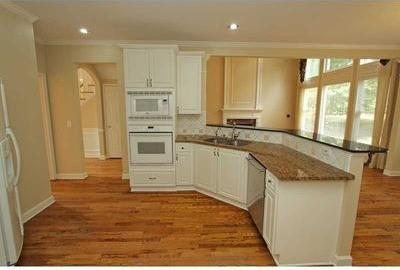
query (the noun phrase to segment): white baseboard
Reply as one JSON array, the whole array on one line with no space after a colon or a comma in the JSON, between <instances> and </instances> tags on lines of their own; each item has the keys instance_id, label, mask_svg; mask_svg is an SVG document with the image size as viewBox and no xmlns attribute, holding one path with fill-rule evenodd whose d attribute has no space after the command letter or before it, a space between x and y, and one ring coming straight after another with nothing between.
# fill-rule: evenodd
<instances>
[{"instance_id":1,"label":"white baseboard","mask_svg":"<svg viewBox=\"0 0 400 270\"><path fill-rule=\"evenodd\" d=\"M129 173L125 172L123 173L122 174L122 179L125 180L129 180L130 178Z\"/></svg>"},{"instance_id":2,"label":"white baseboard","mask_svg":"<svg viewBox=\"0 0 400 270\"><path fill-rule=\"evenodd\" d=\"M24 213L22 215L22 219L24 223L25 223L44 210L55 202L55 198L52 195L49 197L35 206L28 210Z\"/></svg>"},{"instance_id":3,"label":"white baseboard","mask_svg":"<svg viewBox=\"0 0 400 270\"><path fill-rule=\"evenodd\" d=\"M106 160L107 159L106 155L102 154L100 154L98 158L101 160Z\"/></svg>"},{"instance_id":4,"label":"white baseboard","mask_svg":"<svg viewBox=\"0 0 400 270\"><path fill-rule=\"evenodd\" d=\"M352 266L352 257L350 256L341 256L335 255L333 259L333 264L336 266Z\"/></svg>"},{"instance_id":5,"label":"white baseboard","mask_svg":"<svg viewBox=\"0 0 400 270\"><path fill-rule=\"evenodd\" d=\"M385 169L383 172L384 175L391 176L400 176L400 170L389 170Z\"/></svg>"},{"instance_id":6,"label":"white baseboard","mask_svg":"<svg viewBox=\"0 0 400 270\"><path fill-rule=\"evenodd\" d=\"M246 204L238 202L228 198L222 196L213 192L207 191L202 189L198 187L194 187L194 190L198 192L213 198L218 200L235 206L245 210L247 211L248 210Z\"/></svg>"},{"instance_id":7,"label":"white baseboard","mask_svg":"<svg viewBox=\"0 0 400 270\"><path fill-rule=\"evenodd\" d=\"M84 156L86 157L84 158L97 158L101 159L101 155L99 151L100 150L85 150Z\"/></svg>"},{"instance_id":8,"label":"white baseboard","mask_svg":"<svg viewBox=\"0 0 400 270\"><path fill-rule=\"evenodd\" d=\"M70 173L64 173L56 174L57 181L58 180L82 180L87 178L88 176L89 175L85 172L83 173L74 173L68 174Z\"/></svg>"}]
</instances>

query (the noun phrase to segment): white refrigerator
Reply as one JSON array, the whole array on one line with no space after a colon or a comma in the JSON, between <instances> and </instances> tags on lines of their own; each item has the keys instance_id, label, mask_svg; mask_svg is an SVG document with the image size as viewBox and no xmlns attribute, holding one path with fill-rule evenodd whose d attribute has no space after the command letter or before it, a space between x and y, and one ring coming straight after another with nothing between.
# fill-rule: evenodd
<instances>
[{"instance_id":1,"label":"white refrigerator","mask_svg":"<svg viewBox=\"0 0 400 270\"><path fill-rule=\"evenodd\" d=\"M16 263L21 253L23 242L23 227L18 188L18 182L20 174L21 162L19 147L14 134L10 126L7 109L4 85L0 78L0 100L1 98L0 107L0 266L11 265Z\"/></svg>"}]
</instances>

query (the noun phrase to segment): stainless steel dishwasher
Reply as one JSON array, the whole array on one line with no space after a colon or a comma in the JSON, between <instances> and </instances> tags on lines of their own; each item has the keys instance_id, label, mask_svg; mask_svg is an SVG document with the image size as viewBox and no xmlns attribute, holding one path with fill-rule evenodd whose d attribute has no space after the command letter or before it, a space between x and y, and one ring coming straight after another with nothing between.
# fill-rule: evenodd
<instances>
[{"instance_id":1,"label":"stainless steel dishwasher","mask_svg":"<svg viewBox=\"0 0 400 270\"><path fill-rule=\"evenodd\" d=\"M247 196L247 207L252 219L257 227L259 232L263 234L264 207L265 193L265 177L266 171L264 167L253 157L250 154L247 158L248 162L248 173Z\"/></svg>"}]
</instances>

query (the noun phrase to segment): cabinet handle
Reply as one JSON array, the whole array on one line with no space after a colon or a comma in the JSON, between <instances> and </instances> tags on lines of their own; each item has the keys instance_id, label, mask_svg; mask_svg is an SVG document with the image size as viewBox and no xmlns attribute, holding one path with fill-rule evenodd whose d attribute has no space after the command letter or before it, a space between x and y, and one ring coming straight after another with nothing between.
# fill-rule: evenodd
<instances>
[{"instance_id":1,"label":"cabinet handle","mask_svg":"<svg viewBox=\"0 0 400 270\"><path fill-rule=\"evenodd\" d=\"M151 180L155 180L157 178L155 177L150 177L147 179Z\"/></svg>"},{"instance_id":2,"label":"cabinet handle","mask_svg":"<svg viewBox=\"0 0 400 270\"><path fill-rule=\"evenodd\" d=\"M176 154L176 161L178 161L178 154Z\"/></svg>"},{"instance_id":3,"label":"cabinet handle","mask_svg":"<svg viewBox=\"0 0 400 270\"><path fill-rule=\"evenodd\" d=\"M177 106L177 112L179 115L179 106Z\"/></svg>"},{"instance_id":4,"label":"cabinet handle","mask_svg":"<svg viewBox=\"0 0 400 270\"><path fill-rule=\"evenodd\" d=\"M219 148L217 151L217 155L219 158Z\"/></svg>"},{"instance_id":5,"label":"cabinet handle","mask_svg":"<svg viewBox=\"0 0 400 270\"><path fill-rule=\"evenodd\" d=\"M149 79L146 79L146 87L149 87Z\"/></svg>"},{"instance_id":6,"label":"cabinet handle","mask_svg":"<svg viewBox=\"0 0 400 270\"><path fill-rule=\"evenodd\" d=\"M272 183L272 182L269 178L268 183Z\"/></svg>"},{"instance_id":7,"label":"cabinet handle","mask_svg":"<svg viewBox=\"0 0 400 270\"><path fill-rule=\"evenodd\" d=\"M150 87L152 87L152 79L150 77Z\"/></svg>"},{"instance_id":8,"label":"cabinet handle","mask_svg":"<svg viewBox=\"0 0 400 270\"><path fill-rule=\"evenodd\" d=\"M216 152L214 148L213 154L214 152L214 156L216 156Z\"/></svg>"}]
</instances>

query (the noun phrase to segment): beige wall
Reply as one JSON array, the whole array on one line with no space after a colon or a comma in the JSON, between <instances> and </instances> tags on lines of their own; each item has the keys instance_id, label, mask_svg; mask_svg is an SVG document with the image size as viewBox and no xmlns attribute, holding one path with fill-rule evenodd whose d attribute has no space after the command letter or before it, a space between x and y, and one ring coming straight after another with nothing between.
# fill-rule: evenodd
<instances>
[{"instance_id":1,"label":"beige wall","mask_svg":"<svg viewBox=\"0 0 400 270\"><path fill-rule=\"evenodd\" d=\"M35 51L35 47L32 24L9 12L0 5L0 76L3 80L5 87L11 125L16 135L20 147L22 158L22 166L21 176L19 184L22 212L25 212L51 196L48 171L39 95L37 87L37 67Z\"/></svg>"},{"instance_id":2,"label":"beige wall","mask_svg":"<svg viewBox=\"0 0 400 270\"><path fill-rule=\"evenodd\" d=\"M288 129L294 128L295 122L295 114L297 93L299 61L295 59L275 58L263 58L263 73L261 95L261 104L263 109L260 120L260 126L266 127ZM290 118L285 117L289 114Z\"/></svg>"},{"instance_id":3,"label":"beige wall","mask_svg":"<svg viewBox=\"0 0 400 270\"><path fill-rule=\"evenodd\" d=\"M260 126L274 128L283 128L287 129L294 128L295 120L295 115L297 92L298 69L299 61L296 59L282 58L263 58L262 87L260 93L261 99L260 103L263 109L260 118ZM209 58L207 65L207 119L207 124L220 124L223 122L222 111L224 104L224 57L220 56L213 56ZM285 117L290 113L290 118Z\"/></svg>"},{"instance_id":4,"label":"beige wall","mask_svg":"<svg viewBox=\"0 0 400 270\"><path fill-rule=\"evenodd\" d=\"M84 165L82 129L80 120L81 118L78 89L78 82L76 74L76 68L78 64L83 63L89 64L102 63L116 63L119 90L121 104L125 104L125 98L123 88L123 72L122 51L119 47L113 46L75 46L71 45L59 46L46 46L46 53L49 93L51 106L53 130L57 167L58 173L81 173L85 172ZM123 168L124 172L128 172L127 159L127 146L125 116L125 107L121 105L121 137L123 153ZM72 127L67 127L67 121L71 121Z\"/></svg>"},{"instance_id":5,"label":"beige wall","mask_svg":"<svg viewBox=\"0 0 400 270\"><path fill-rule=\"evenodd\" d=\"M221 124L223 120L222 113L222 109L224 105L224 57L217 56L215 57L210 57L207 62L207 70L206 87L207 91L206 98L206 122L209 124Z\"/></svg>"}]
</instances>

